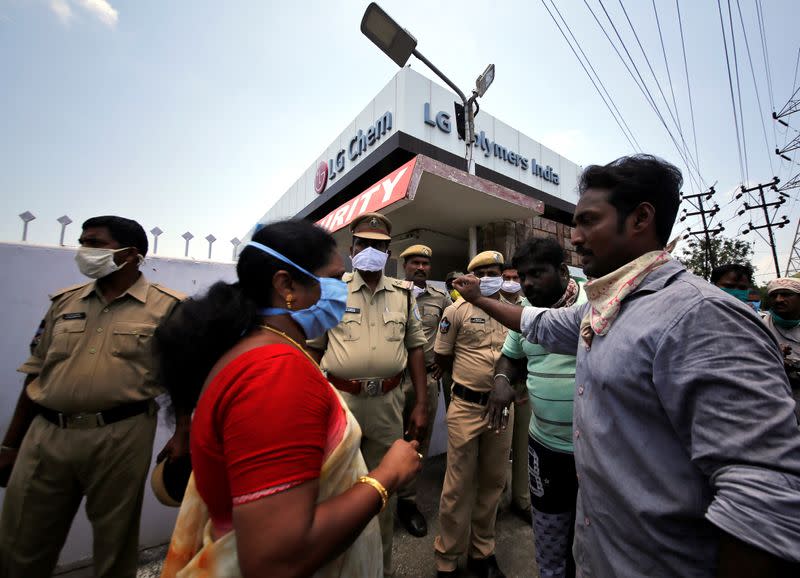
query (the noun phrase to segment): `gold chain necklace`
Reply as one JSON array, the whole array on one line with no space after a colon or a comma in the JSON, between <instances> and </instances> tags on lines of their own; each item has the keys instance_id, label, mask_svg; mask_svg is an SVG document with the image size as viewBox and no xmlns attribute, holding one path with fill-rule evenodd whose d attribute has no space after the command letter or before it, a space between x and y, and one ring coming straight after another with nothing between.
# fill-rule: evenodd
<instances>
[{"instance_id":1,"label":"gold chain necklace","mask_svg":"<svg viewBox=\"0 0 800 578\"><path fill-rule=\"evenodd\" d=\"M319 365L315 359L296 341L287 334L286 333L266 324L259 324L258 327L276 334L282 337L294 345L298 349L321 371L322 371Z\"/></svg>"}]
</instances>

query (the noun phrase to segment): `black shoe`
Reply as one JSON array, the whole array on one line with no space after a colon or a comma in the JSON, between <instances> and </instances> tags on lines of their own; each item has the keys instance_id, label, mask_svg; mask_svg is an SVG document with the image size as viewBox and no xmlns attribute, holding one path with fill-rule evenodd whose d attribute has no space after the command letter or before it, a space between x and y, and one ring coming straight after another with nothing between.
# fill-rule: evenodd
<instances>
[{"instance_id":1,"label":"black shoe","mask_svg":"<svg viewBox=\"0 0 800 578\"><path fill-rule=\"evenodd\" d=\"M437 571L437 578L457 578L461 576L460 570L458 568L452 571Z\"/></svg>"},{"instance_id":2,"label":"black shoe","mask_svg":"<svg viewBox=\"0 0 800 578\"><path fill-rule=\"evenodd\" d=\"M524 508L512 503L511 508L512 513L524 521L530 526L532 525L532 517L530 508Z\"/></svg>"},{"instance_id":3,"label":"black shoe","mask_svg":"<svg viewBox=\"0 0 800 578\"><path fill-rule=\"evenodd\" d=\"M417 537L423 537L427 535L428 530L426 520L419 511L415 503L409 500L399 499L397 505L397 515L399 520L411 535Z\"/></svg>"},{"instance_id":4,"label":"black shoe","mask_svg":"<svg viewBox=\"0 0 800 578\"><path fill-rule=\"evenodd\" d=\"M468 558L467 566L469 571L478 578L506 578L504 573L500 569L497 563L495 555L492 555L484 559Z\"/></svg>"}]
</instances>

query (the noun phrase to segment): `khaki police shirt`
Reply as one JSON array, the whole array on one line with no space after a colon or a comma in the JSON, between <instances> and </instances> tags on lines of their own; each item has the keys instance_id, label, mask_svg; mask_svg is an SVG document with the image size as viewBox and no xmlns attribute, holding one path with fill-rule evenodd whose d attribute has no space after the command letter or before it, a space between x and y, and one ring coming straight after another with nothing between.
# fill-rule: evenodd
<instances>
[{"instance_id":1,"label":"khaki police shirt","mask_svg":"<svg viewBox=\"0 0 800 578\"><path fill-rule=\"evenodd\" d=\"M382 275L373 294L358 272L343 276L348 285L347 307L342 322L323 336L308 342L309 346L324 352L320 368L335 376L344 379L387 378L397 375L406 367L409 349L425 346L426 340L419 312L411 291L411 283Z\"/></svg>"},{"instance_id":2,"label":"khaki police shirt","mask_svg":"<svg viewBox=\"0 0 800 578\"><path fill-rule=\"evenodd\" d=\"M452 302L451 297L443 290L431 285L427 285L425 291L416 298L418 309L421 315L423 328L427 342L424 348L426 366L430 366L434 361L434 348L436 336L440 321L444 311Z\"/></svg>"},{"instance_id":3,"label":"khaki police shirt","mask_svg":"<svg viewBox=\"0 0 800 578\"><path fill-rule=\"evenodd\" d=\"M107 304L93 282L60 290L51 297L52 303L46 315L41 338L28 359L17 371L39 375L28 385L27 392L32 400L52 410L67 413L103 411L124 404L153 398L163 391L158 381L156 358L152 349L154 332L159 323L169 315L184 296L180 293L148 282L142 274L122 296Z\"/></svg>"},{"instance_id":4,"label":"khaki police shirt","mask_svg":"<svg viewBox=\"0 0 800 578\"><path fill-rule=\"evenodd\" d=\"M495 365L500 357L508 329L487 314L483 310L464 300L460 299L445 310L441 322L434 349L440 355L454 356L452 375L453 381L477 391L488 392L493 388L493 379Z\"/></svg>"}]
</instances>

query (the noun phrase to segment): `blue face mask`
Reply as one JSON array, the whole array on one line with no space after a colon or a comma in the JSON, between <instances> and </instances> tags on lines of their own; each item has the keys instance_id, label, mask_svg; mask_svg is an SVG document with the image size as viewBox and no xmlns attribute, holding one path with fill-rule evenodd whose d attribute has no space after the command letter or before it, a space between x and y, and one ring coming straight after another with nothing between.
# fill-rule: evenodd
<instances>
[{"instance_id":1,"label":"blue face mask","mask_svg":"<svg viewBox=\"0 0 800 578\"><path fill-rule=\"evenodd\" d=\"M736 298L741 301L746 302L748 301L749 289L737 289L720 287L723 291Z\"/></svg>"},{"instance_id":2,"label":"blue face mask","mask_svg":"<svg viewBox=\"0 0 800 578\"><path fill-rule=\"evenodd\" d=\"M339 324L345 312L348 291L346 283L338 279L322 277L317 277L274 250L262 244L252 241L247 244L256 248L288 264L319 282L321 289L320 299L309 308L295 311L282 308L264 308L258 311L262 315L289 315L302 329L307 339L313 339L318 337Z\"/></svg>"}]
</instances>

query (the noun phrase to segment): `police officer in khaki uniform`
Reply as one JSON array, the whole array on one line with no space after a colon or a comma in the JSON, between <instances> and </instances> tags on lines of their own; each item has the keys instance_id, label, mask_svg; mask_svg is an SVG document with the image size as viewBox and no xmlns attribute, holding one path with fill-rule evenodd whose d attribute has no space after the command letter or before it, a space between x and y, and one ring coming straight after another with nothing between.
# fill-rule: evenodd
<instances>
[{"instance_id":1,"label":"police officer in khaki uniform","mask_svg":"<svg viewBox=\"0 0 800 578\"><path fill-rule=\"evenodd\" d=\"M6 578L50 576L82 498L86 496L86 511L94 534L94 575L99 577L132 578L136 575L140 514L157 421L154 398L162 392L151 346L154 331L184 297L180 294L147 281L138 269L148 246L145 232L136 221L112 216L91 218L84 223L76 260L82 273L98 280L56 291L45 318L43 331L29 359L18 369L28 376L3 444L0 470L11 471L0 520L0 576ZM189 452L189 416L177 416L176 432L162 453L173 460Z\"/></svg>"},{"instance_id":2,"label":"police officer in khaki uniform","mask_svg":"<svg viewBox=\"0 0 800 578\"><path fill-rule=\"evenodd\" d=\"M311 341L307 344L320 352L320 365L331 383L339 390L362 429L361 450L368 468L375 469L394 441L403 437L403 383L406 367L418 399L408 420L407 437L422 441L428 428L427 387L423 346L427 343L416 303L412 293L412 283L384 276L383 271L389 252L391 222L380 213L365 213L353 221L350 228L353 236L351 255L354 271L342 278L348 285L347 305L342 322L323 337ZM384 575L392 575L391 555L394 519L392 506L381 513L379 519L383 543Z\"/></svg>"},{"instance_id":3,"label":"police officer in khaki uniform","mask_svg":"<svg viewBox=\"0 0 800 578\"><path fill-rule=\"evenodd\" d=\"M511 489L511 510L528 524L532 524L531 506L529 484L528 459L528 433L532 410L525 382L512 384L517 394L514 401L515 407L513 426L512 447L512 474L510 479ZM503 284L501 288L501 297L509 302L522 305L524 301L519 274L516 268L509 264L503 264L502 269Z\"/></svg>"},{"instance_id":4,"label":"police officer in khaki uniform","mask_svg":"<svg viewBox=\"0 0 800 578\"><path fill-rule=\"evenodd\" d=\"M497 510L506 481L508 458L512 440L512 430L504 426L496 431L490 430L486 415L494 380L494 367L499 357L508 330L482 310L460 298L444 311L435 345L436 362L443 368L452 368L453 386L447 415L448 437L447 467L440 503L440 533L434 543L438 577L459 576L458 559L468 552L468 568L473 575L484 578L504 576L495 559L495 526ZM481 279L481 293L500 300L502 255L494 250L479 253L469 264L468 271ZM513 420L513 408L504 417Z\"/></svg>"},{"instance_id":5,"label":"police officer in khaki uniform","mask_svg":"<svg viewBox=\"0 0 800 578\"><path fill-rule=\"evenodd\" d=\"M420 444L420 452L427 455L438 404L440 370L435 363L433 350L438 326L444 310L453 302L445 291L427 283L431 270L432 251L430 247L419 244L408 248L399 255L403 262L406 280L414 284L413 291L422 319L422 323L427 342L424 348L427 377L428 417L429 428L424 439ZM427 535L427 523L417 507L416 502L417 478L398 491L397 516L412 536L421 537ZM408 379L404 385L405 400L404 413L404 423L408 424L408 418L416 403L416 395L411 383Z\"/></svg>"}]
</instances>

